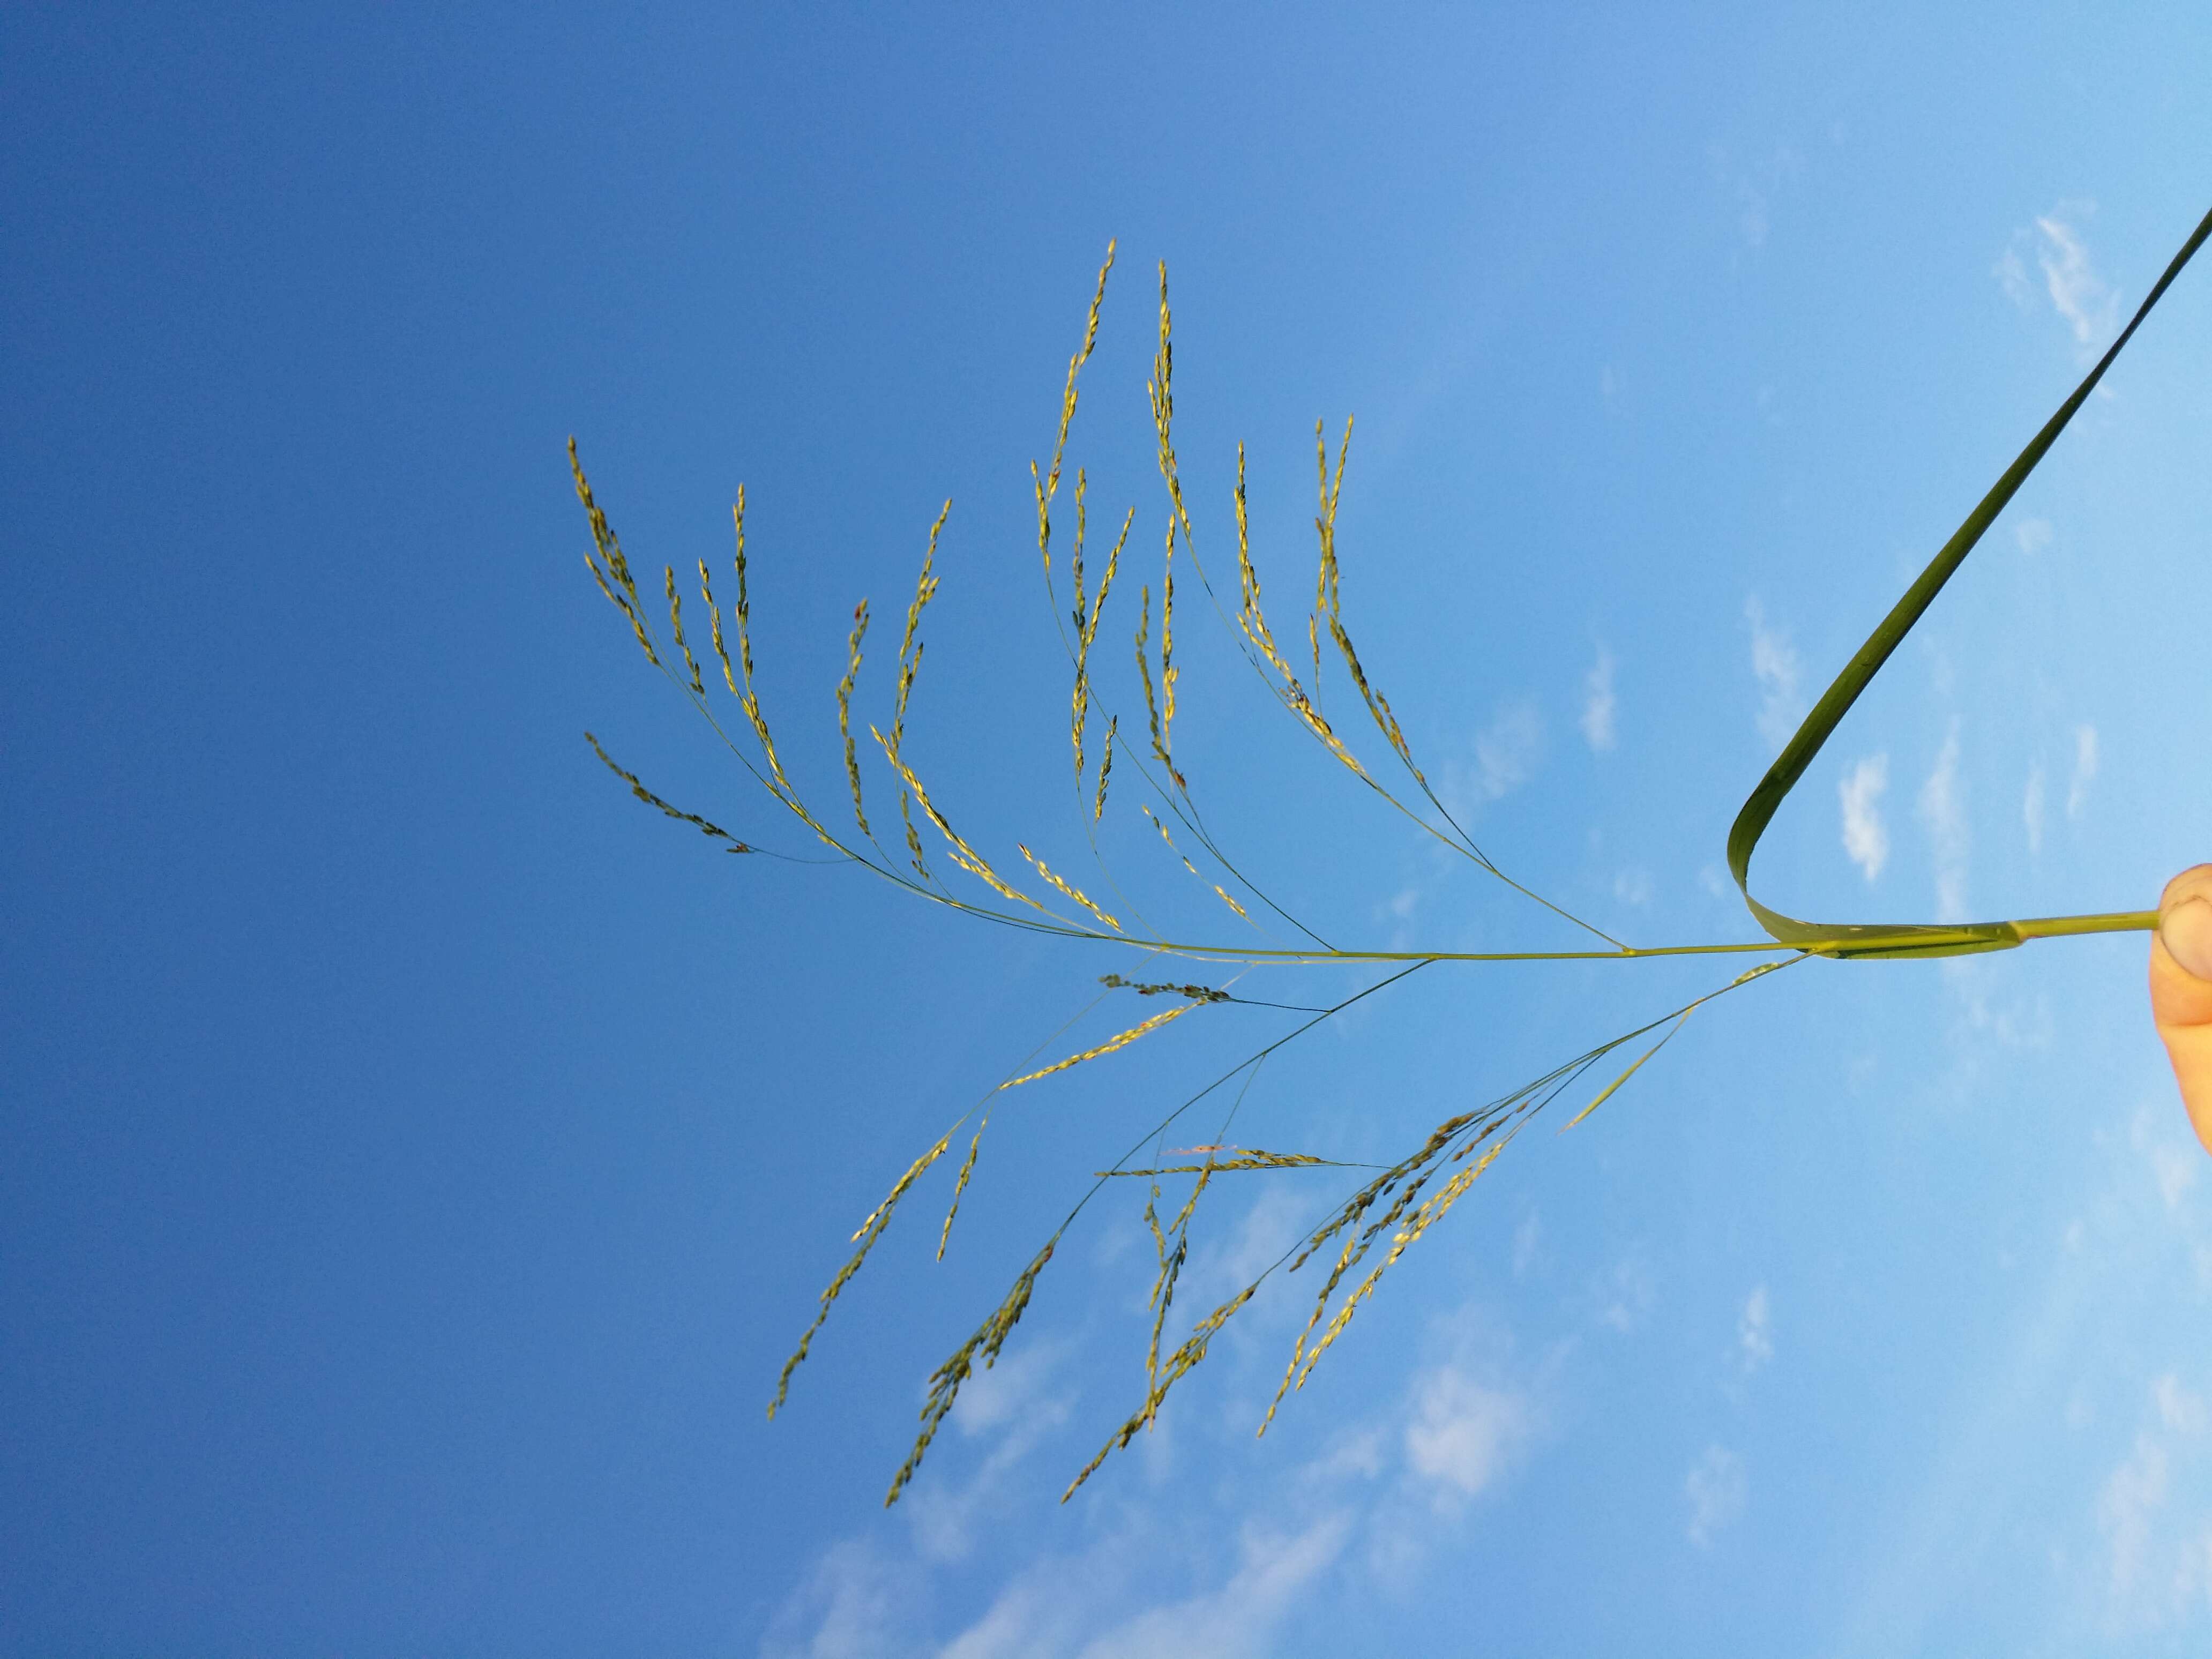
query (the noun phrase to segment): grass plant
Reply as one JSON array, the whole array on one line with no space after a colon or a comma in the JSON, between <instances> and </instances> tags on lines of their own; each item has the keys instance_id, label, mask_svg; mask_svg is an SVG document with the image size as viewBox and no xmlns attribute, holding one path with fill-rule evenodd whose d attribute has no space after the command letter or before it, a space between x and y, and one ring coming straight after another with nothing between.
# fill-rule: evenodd
<instances>
[{"instance_id":1,"label":"grass plant","mask_svg":"<svg viewBox=\"0 0 2212 1659\"><path fill-rule=\"evenodd\" d=\"M570 441L573 480L591 528L586 564L646 657L690 702L778 809L834 862L857 863L906 895L1011 927L1129 948L1145 975L1173 958L1228 975L1218 983L1105 975L1098 999L1157 1006L1102 1040L1044 1060L1035 1052L910 1163L851 1238L855 1249L821 1294L817 1316L784 1366L767 1411L773 1418L836 1301L923 1180L969 1131L938 1238L941 1259L998 1098L1115 1054L1176 1023L1238 1002L1285 1009L1237 994L1240 967L1331 964L1371 969L1371 981L1328 1005L1290 1008L1303 1018L1164 1113L1082 1193L988 1316L933 1374L915 1442L884 1498L897 1501L975 1368L994 1364L1072 1224L1115 1182L1145 1182L1144 1219L1156 1252L1144 1397L1069 1484L1067 1496L1157 1419L1164 1401L1269 1277L1315 1265L1319 1286L1258 1432L1305 1382L1398 1261L1450 1213L1517 1135L1561 1097L1605 1079L1562 1128L1579 1125L1633 1078L1699 1008L1807 959L1901 960L2012 949L2038 939L2153 928L2154 912L2081 915L1960 924L1829 924L1797 920L1753 895L1749 872L1759 838L1828 738L2047 452L2212 229L2208 213L2105 354L1971 512L1829 686L1741 806L1727 838L1727 865L1764 937L1734 943L1627 944L1530 889L1486 854L1431 787L1391 706L1359 658L1343 615L1335 529L1353 430L1348 419L1334 448L1316 424L1317 559L1302 656L1285 647L1267 617L1250 544L1241 444L1234 491L1235 586L1216 584L1194 535L1175 443L1172 324L1165 264L1159 266L1157 342L1149 386L1158 468L1167 497L1158 594L1140 582L1132 638L1144 713L1106 708L1096 668L1104 612L1128 558L1137 509L1127 508L1092 586L1087 579L1088 477L1079 467L1067 489L1067 448L1115 260L1109 244L1066 377L1048 464L1030 465L1037 555L1071 673L1069 729L1077 817L1099 875L1075 880L1017 840L1018 866L963 835L925 783L906 727L950 501L936 515L905 619L887 717L866 727L897 798L902 847L894 854L870 823L852 707L862 678L869 605L857 605L835 705L853 829L811 807L785 769L755 684L742 488L735 506L734 600L725 621L703 560L697 571L712 653L743 723L726 720L690 642L673 566L664 567L666 643ZM1436 1127L1396 1162L1376 1168L1227 1140L1234 1105L1211 1142L1168 1149L1167 1134L1202 1102L1241 1095L1273 1054L1414 973L1460 963L1611 961L1696 956L1753 959L1716 988ZM1269 696L1352 780L1445 849L1586 937L1579 948L1486 952L1345 948L1328 943L1260 887L1210 833L1174 749L1180 675L1176 631L1179 556L1187 617L1194 585ZM1359 1170L1361 1181L1280 1258L1171 1340L1171 1311L1200 1200L1216 1181L1319 1168ZM1195 883L1193 921L1172 930L1157 927L1121 890L1099 848L1108 810L1141 815ZM740 854L784 857L661 798L586 735L594 752L641 800ZM1323 708L1323 666L1334 655L1358 698L1342 726ZM1189 1184L1164 1223L1163 1180ZM1300 937L1287 943L1260 927L1255 912Z\"/></svg>"}]
</instances>

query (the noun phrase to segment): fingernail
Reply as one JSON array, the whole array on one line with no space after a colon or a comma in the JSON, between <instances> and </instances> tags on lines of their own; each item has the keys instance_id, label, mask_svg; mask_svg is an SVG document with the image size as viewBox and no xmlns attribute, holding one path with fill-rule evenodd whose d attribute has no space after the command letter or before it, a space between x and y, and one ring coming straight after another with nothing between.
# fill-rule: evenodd
<instances>
[{"instance_id":1,"label":"fingernail","mask_svg":"<svg viewBox=\"0 0 2212 1659\"><path fill-rule=\"evenodd\" d=\"M2200 897L2191 897L2172 907L2159 924L2159 936L2169 954L2185 970L2200 979L2212 981L2212 904Z\"/></svg>"}]
</instances>

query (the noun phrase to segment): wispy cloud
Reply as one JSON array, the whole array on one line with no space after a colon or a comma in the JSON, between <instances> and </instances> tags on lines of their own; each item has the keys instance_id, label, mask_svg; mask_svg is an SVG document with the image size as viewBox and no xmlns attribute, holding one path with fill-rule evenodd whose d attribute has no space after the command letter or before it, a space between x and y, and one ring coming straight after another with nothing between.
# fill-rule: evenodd
<instances>
[{"instance_id":1,"label":"wispy cloud","mask_svg":"<svg viewBox=\"0 0 2212 1659\"><path fill-rule=\"evenodd\" d=\"M1484 799L1499 799L1525 782L1532 774L1542 749L1543 728L1540 715L1533 702L1523 700L1505 705L1475 741L1479 788Z\"/></svg>"},{"instance_id":2,"label":"wispy cloud","mask_svg":"<svg viewBox=\"0 0 2212 1659\"><path fill-rule=\"evenodd\" d=\"M1456 1366L1446 1364L1425 1372L1415 1384L1413 1411L1404 1434L1407 1468L1415 1476L1431 1485L1437 1499L1448 1508L1479 1494L1495 1481L1513 1455L1528 1441L1534 1424L1530 1402L1516 1391L1486 1385Z\"/></svg>"},{"instance_id":3,"label":"wispy cloud","mask_svg":"<svg viewBox=\"0 0 2212 1659\"><path fill-rule=\"evenodd\" d=\"M2020 521L2014 527L2015 540L2023 553L2032 556L2047 549L2055 538L2052 526L2045 520L2032 517Z\"/></svg>"},{"instance_id":4,"label":"wispy cloud","mask_svg":"<svg viewBox=\"0 0 2212 1659\"><path fill-rule=\"evenodd\" d=\"M1745 246L1755 250L1763 246L1770 232L1773 198L1802 171L1802 159L1791 147L1782 145L1764 159L1746 164L1735 163L1723 148L1715 145L1708 152L1715 174L1730 188L1737 214L1737 228Z\"/></svg>"},{"instance_id":5,"label":"wispy cloud","mask_svg":"<svg viewBox=\"0 0 2212 1659\"><path fill-rule=\"evenodd\" d=\"M1960 725L1954 717L1935 766L1921 790L1917 814L1929 835L1934 854L1938 918L1945 921L1964 921L1966 914L1966 886L1968 836L1960 769Z\"/></svg>"},{"instance_id":6,"label":"wispy cloud","mask_svg":"<svg viewBox=\"0 0 2212 1659\"><path fill-rule=\"evenodd\" d=\"M1614 896L1621 902L1638 907L1647 905L1653 896L1653 883L1649 872L1641 867L1629 867L1617 872L1613 883Z\"/></svg>"},{"instance_id":7,"label":"wispy cloud","mask_svg":"<svg viewBox=\"0 0 2212 1659\"><path fill-rule=\"evenodd\" d=\"M2113 1469L2100 1489L2094 1514L2106 1546L2107 1589L2112 1610L2124 1623L2154 1629L2212 1604L2212 1515L2172 1515L2177 1495L2201 1489L2195 1475L2206 1447L2209 1417L2205 1401L2170 1370L2151 1382L2148 1421L2138 1433L2127 1456ZM2174 1480L2177 1464L2183 1466L2184 1480Z\"/></svg>"},{"instance_id":8,"label":"wispy cloud","mask_svg":"<svg viewBox=\"0 0 2212 1659\"><path fill-rule=\"evenodd\" d=\"M1639 1327L1647 1317L1656 1298L1651 1274L1640 1253L1632 1251L1617 1263L1610 1277L1601 1285L1598 1319L1614 1330L1626 1335Z\"/></svg>"},{"instance_id":9,"label":"wispy cloud","mask_svg":"<svg viewBox=\"0 0 2212 1659\"><path fill-rule=\"evenodd\" d=\"M1879 803L1887 784L1887 756L1883 753L1859 760L1839 784L1843 846L1848 856L1860 867L1869 884L1877 880L1887 862L1889 850L1888 836Z\"/></svg>"},{"instance_id":10,"label":"wispy cloud","mask_svg":"<svg viewBox=\"0 0 2212 1659\"><path fill-rule=\"evenodd\" d=\"M1800 693L1801 670L1798 656L1786 630L1770 625L1760 601L1755 596L1747 599L1745 614L1751 633L1752 669L1761 690L1761 703L1756 721L1758 731L1770 748L1778 751L1800 723L1805 713Z\"/></svg>"},{"instance_id":11,"label":"wispy cloud","mask_svg":"<svg viewBox=\"0 0 2212 1659\"><path fill-rule=\"evenodd\" d=\"M1516 1227L1512 1240L1511 1267L1514 1278L1523 1277L1535 1257L1540 1237L1540 1227L1537 1214L1531 1211Z\"/></svg>"},{"instance_id":12,"label":"wispy cloud","mask_svg":"<svg viewBox=\"0 0 2212 1659\"><path fill-rule=\"evenodd\" d=\"M2069 819L2079 819L2087 800L2089 786L2097 775L2100 763L2099 733L2094 724L2083 722L2075 727L2075 763L2065 808Z\"/></svg>"},{"instance_id":13,"label":"wispy cloud","mask_svg":"<svg viewBox=\"0 0 2212 1659\"><path fill-rule=\"evenodd\" d=\"M2112 333L2118 319L2118 295L2111 284L2098 272L2076 222L2094 212L2094 204L2084 203L2067 205L2035 219L2033 228L2020 231L1997 260L1994 272L2010 299L2024 311L2035 308L2039 285L2029 272L2027 258L2032 256L2041 279L2040 290L2072 335L2078 350L2085 355Z\"/></svg>"},{"instance_id":14,"label":"wispy cloud","mask_svg":"<svg viewBox=\"0 0 2212 1659\"><path fill-rule=\"evenodd\" d=\"M2079 345L2088 346L2111 331L2116 319L2118 301L2112 289L2094 268L2087 249L2075 228L2056 216L2044 216L2035 222L2044 243L2037 254L2053 307L2069 325Z\"/></svg>"},{"instance_id":15,"label":"wispy cloud","mask_svg":"<svg viewBox=\"0 0 2212 1659\"><path fill-rule=\"evenodd\" d=\"M1595 664L1584 678L1584 700L1579 724L1587 742L1595 752L1610 751L1616 745L1616 698L1613 684L1614 660L1610 653L1601 645Z\"/></svg>"},{"instance_id":16,"label":"wispy cloud","mask_svg":"<svg viewBox=\"0 0 2212 1659\"><path fill-rule=\"evenodd\" d=\"M1740 1519L1747 1505L1747 1479L1741 1456L1717 1444L1709 1447L1686 1479L1685 1490L1690 1510L1687 1534L1692 1542L1701 1548L1709 1547L1714 1537Z\"/></svg>"},{"instance_id":17,"label":"wispy cloud","mask_svg":"<svg viewBox=\"0 0 2212 1659\"><path fill-rule=\"evenodd\" d=\"M1067 1395L1048 1395L1050 1380L1066 1352L1064 1342L1047 1340L1022 1347L969 1379L953 1408L951 1421L964 1438L998 1437L976 1472L963 1483L934 1482L911 1488L902 1504L920 1556L933 1562L958 1562L972 1553L980 1522L1009 1505L1013 1474L1030 1453L1067 1420L1073 1401Z\"/></svg>"},{"instance_id":18,"label":"wispy cloud","mask_svg":"<svg viewBox=\"0 0 2212 1659\"><path fill-rule=\"evenodd\" d=\"M2146 1110L2136 1113L2130 1129L2130 1145L2144 1157L2161 1200L2169 1212L2178 1212L2199 1178L2203 1158L2195 1146L2171 1132L2170 1124L2162 1117L2154 1117Z\"/></svg>"},{"instance_id":19,"label":"wispy cloud","mask_svg":"<svg viewBox=\"0 0 2212 1659\"><path fill-rule=\"evenodd\" d=\"M2022 811L2031 855L2040 854L2045 817L2045 774L2040 760L2031 764L2025 792Z\"/></svg>"},{"instance_id":20,"label":"wispy cloud","mask_svg":"<svg viewBox=\"0 0 2212 1659\"><path fill-rule=\"evenodd\" d=\"M1297 1603L1340 1555L1351 1524L1348 1515L1327 1516L1298 1532L1285 1534L1249 1527L1240 1542L1240 1567L1220 1588L1138 1613L1097 1636L1079 1648L1079 1659L1154 1659L1164 1654L1219 1656L1219 1659L1240 1659L1275 1651L1277 1632ZM1023 1641L969 1644L965 1634L945 1649L944 1659L1036 1659L1048 1650ZM1065 1574L1055 1571L1049 1584L1038 1587L1065 1601Z\"/></svg>"},{"instance_id":21,"label":"wispy cloud","mask_svg":"<svg viewBox=\"0 0 2212 1659\"><path fill-rule=\"evenodd\" d=\"M1774 1357L1770 1323L1770 1305L1768 1290L1763 1283L1750 1291L1738 1321L1738 1358L1746 1375L1754 1372Z\"/></svg>"},{"instance_id":22,"label":"wispy cloud","mask_svg":"<svg viewBox=\"0 0 2212 1659\"><path fill-rule=\"evenodd\" d=\"M764 1636L759 1650L763 1659L896 1659L917 1650L912 1637L916 1609L926 1595L926 1581L911 1563L889 1557L866 1539L854 1538L832 1545L786 1601Z\"/></svg>"}]
</instances>

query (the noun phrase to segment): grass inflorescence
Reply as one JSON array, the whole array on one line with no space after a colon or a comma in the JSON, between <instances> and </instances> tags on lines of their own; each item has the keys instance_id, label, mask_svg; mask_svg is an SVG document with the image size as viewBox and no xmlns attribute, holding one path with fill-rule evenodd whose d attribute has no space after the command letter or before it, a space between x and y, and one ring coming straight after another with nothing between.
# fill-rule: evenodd
<instances>
[{"instance_id":1,"label":"grass inflorescence","mask_svg":"<svg viewBox=\"0 0 2212 1659\"><path fill-rule=\"evenodd\" d=\"M664 568L670 650L661 646L626 556L569 442L571 474L590 527L587 567L648 661L684 696L765 793L828 853L807 862L854 863L911 896L1001 925L1138 950L1144 964L1164 957L1223 965L1366 965L1382 976L1326 1006L1255 1001L1223 985L1104 975L1099 1001L1121 993L1172 1004L1055 1060L1034 1064L1076 1021L1054 1034L908 1166L852 1237L854 1250L820 1295L816 1316L783 1368L768 1412L775 1415L821 1328L906 1199L974 1119L935 1252L942 1259L999 1096L1103 1060L1194 1014L1249 1007L1304 1016L1162 1116L1083 1194L980 1326L932 1375L917 1438L886 1493L894 1503L912 1480L965 1382L1000 1357L1060 1242L1093 1198L1130 1179L1146 1182L1143 1218L1156 1250L1142 1400L1067 1487L1069 1496L1157 1418L1169 1395L1271 1276L1316 1265L1319 1284L1258 1431L1306 1382L1399 1261L1447 1217L1534 1118L1625 1048L1634 1056L1561 1127L1573 1128L1617 1093L1706 1004L1804 959L1901 959L2011 948L2038 938L2150 928L2153 912L2116 913L1965 924L1819 924L1785 915L1750 894L1749 864L1760 836L1830 734L2044 455L2212 228L2208 213L2106 353L1968 516L1821 697L1736 816L1727 863L1765 937L1749 941L1630 945L1508 875L1468 835L1431 789L1398 717L1357 653L1343 612L1336 528L1354 426L1347 418L1332 461L1324 426L1316 423L1317 554L1304 663L1293 664L1267 620L1251 546L1242 444L1231 498L1237 578L1234 609L1224 605L1201 558L1174 441L1173 342L1166 265L1159 266L1156 345L1148 386L1157 465L1167 498L1154 654L1152 586L1140 583L1133 643L1146 714L1134 743L1102 699L1094 650L1136 517L1129 506L1092 589L1085 571L1090 480L1076 469L1064 607L1054 565L1054 520L1085 368L1097 346L1115 250L1109 243L1065 378L1048 464L1030 465L1040 568L1073 675L1069 708L1077 814L1107 890L1120 891L1097 848L1109 806L1149 820L1172 856L1265 944L1155 927L1120 896L1108 904L1016 839L1029 874L1019 885L953 824L921 782L906 728L950 501L932 522L897 653L888 720L867 726L898 794L903 859L887 853L869 823L852 706L860 691L870 608L857 603L834 708L856 836L836 831L808 805L777 752L755 677L742 487L734 507L734 661L706 562L697 571L712 650L743 726L725 725L689 638L673 565ZM1465 962L1621 961L1707 954L1759 958L1727 982L1477 1107L1448 1115L1397 1162L1379 1167L1228 1142L1165 1149L1160 1142L1182 1115L1235 1085L1234 1115L1269 1057L1348 1008L1428 967ZM1518 896L1589 936L1579 949L1481 952L1340 947L1328 941L1258 887L1208 832L1174 747L1179 680L1176 617L1177 555L1268 695L1321 750L1425 834ZM1218 1175L1263 1174L1297 1179L1338 1170L1370 1170L1283 1256L1171 1340L1170 1316L1201 1199ZM1388 755L1370 763L1323 712L1321 683L1331 647ZM741 854L767 850L656 794L586 733L595 753L642 801ZM938 833L958 877L939 878L927 858L916 813ZM1160 1179L1188 1177L1190 1190L1164 1224ZM1264 931L1253 908L1301 936L1285 944Z\"/></svg>"}]
</instances>

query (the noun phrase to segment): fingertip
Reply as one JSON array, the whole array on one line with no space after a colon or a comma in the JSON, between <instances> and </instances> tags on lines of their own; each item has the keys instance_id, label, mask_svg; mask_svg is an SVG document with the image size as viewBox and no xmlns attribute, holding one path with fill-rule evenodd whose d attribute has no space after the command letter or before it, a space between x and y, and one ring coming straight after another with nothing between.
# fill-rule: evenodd
<instances>
[{"instance_id":1,"label":"fingertip","mask_svg":"<svg viewBox=\"0 0 2212 1659\"><path fill-rule=\"evenodd\" d=\"M2212 902L2193 895L2170 905L2162 914L2157 931L2159 939L2177 966L2199 981L2212 981Z\"/></svg>"},{"instance_id":2,"label":"fingertip","mask_svg":"<svg viewBox=\"0 0 2212 1659\"><path fill-rule=\"evenodd\" d=\"M2161 894L2159 908L2161 914L2191 897L2212 899L2212 862L2195 865L2182 871L2166 884Z\"/></svg>"}]
</instances>

